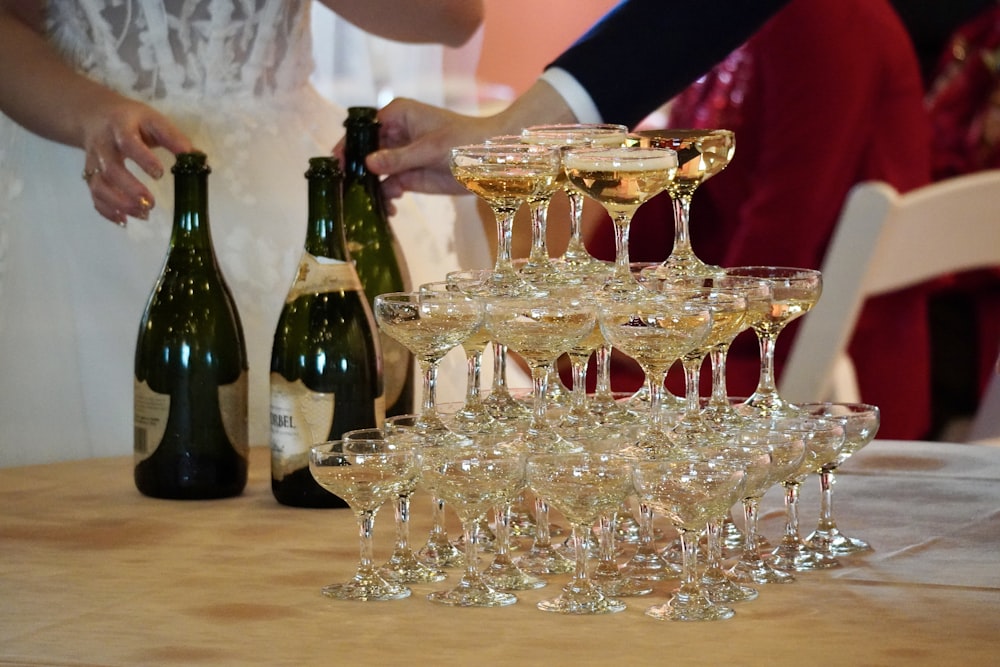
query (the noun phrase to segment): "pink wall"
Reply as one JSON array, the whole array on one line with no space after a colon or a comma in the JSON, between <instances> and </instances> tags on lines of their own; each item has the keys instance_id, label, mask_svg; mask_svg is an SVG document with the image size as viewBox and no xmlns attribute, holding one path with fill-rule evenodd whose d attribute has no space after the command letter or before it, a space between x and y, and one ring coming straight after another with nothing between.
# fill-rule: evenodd
<instances>
[{"instance_id":1,"label":"pink wall","mask_svg":"<svg viewBox=\"0 0 1000 667\"><path fill-rule=\"evenodd\" d=\"M572 43L612 7L617 4L617 0L485 0L486 13L484 39L477 75L482 84L503 84L509 86L515 95L520 94L535 80L545 65Z\"/></svg>"}]
</instances>

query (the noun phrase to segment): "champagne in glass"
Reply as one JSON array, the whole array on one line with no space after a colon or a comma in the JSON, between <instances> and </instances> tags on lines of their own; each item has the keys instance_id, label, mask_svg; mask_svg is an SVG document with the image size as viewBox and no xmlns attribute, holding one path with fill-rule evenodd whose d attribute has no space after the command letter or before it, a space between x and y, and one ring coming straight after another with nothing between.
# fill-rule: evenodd
<instances>
[{"instance_id":1,"label":"champagne in glass","mask_svg":"<svg viewBox=\"0 0 1000 667\"><path fill-rule=\"evenodd\" d=\"M756 390L741 407L743 413L767 418L771 417L792 416L798 413L795 406L780 397L777 389L774 368L774 355L777 338L788 323L807 313L817 302L822 292L822 276L820 271L800 268L757 266L727 268L726 275L766 281L772 291L768 308L750 311L751 325L757 335L760 346L761 366L760 378Z\"/></svg>"},{"instance_id":2,"label":"champagne in glass","mask_svg":"<svg viewBox=\"0 0 1000 667\"><path fill-rule=\"evenodd\" d=\"M689 219L691 200L697 188L708 179L723 170L732 159L735 149L735 135L731 130L719 129L660 129L637 132L639 144L676 150L678 157L678 168L673 180L667 190L673 204L675 231L672 251L665 261L649 270L659 277L668 278L715 275L722 272L721 267L707 265L694 254L689 235Z\"/></svg>"},{"instance_id":3,"label":"champagne in glass","mask_svg":"<svg viewBox=\"0 0 1000 667\"><path fill-rule=\"evenodd\" d=\"M634 293L639 289L630 271L628 242L631 219L641 205L669 186L677 167L677 155L673 150L662 148L620 147L566 149L563 154L563 164L570 183L581 192L602 204L611 216L615 227L616 258L615 269L605 288L613 292Z\"/></svg>"},{"instance_id":4,"label":"champagne in glass","mask_svg":"<svg viewBox=\"0 0 1000 667\"><path fill-rule=\"evenodd\" d=\"M417 451L410 447L398 447L388 440L370 440L334 441L310 449L309 469L319 485L346 501L357 517L361 541L359 565L353 578L347 582L329 585L322 589L323 594L329 597L346 600L387 600L408 597L411 591L406 586L386 581L380 574L372 558L372 535L376 513L385 502L398 496L403 489L416 483L420 469Z\"/></svg>"},{"instance_id":5,"label":"champagne in glass","mask_svg":"<svg viewBox=\"0 0 1000 667\"><path fill-rule=\"evenodd\" d=\"M462 294L441 292L437 293L405 292L378 295L375 299L375 318L379 326L389 335L407 347L416 357L423 376L423 400L419 425L425 435L450 440L459 438L445 426L436 409L436 384L438 364L445 354L475 333L481 327L483 314L481 303Z\"/></svg>"},{"instance_id":6,"label":"champagne in glass","mask_svg":"<svg viewBox=\"0 0 1000 667\"><path fill-rule=\"evenodd\" d=\"M583 194L570 184L564 170L557 181L568 197L570 209L570 238L566 249L561 257L555 261L558 271L552 273L551 278L564 282L577 282L593 277L605 277L610 269L606 263L591 256L584 245L582 234ZM523 129L521 137L523 142L560 148L599 146L619 147L625 145L627 138L627 127L623 125L596 123L536 125Z\"/></svg>"},{"instance_id":7,"label":"champagne in glass","mask_svg":"<svg viewBox=\"0 0 1000 667\"><path fill-rule=\"evenodd\" d=\"M561 166L558 149L543 146L502 144L481 144L452 148L450 155L451 172L461 185L487 202L496 216L498 248L492 281L493 293L509 295L525 295L533 293L534 289L519 277L512 264L511 248L514 217L521 204L554 191Z\"/></svg>"},{"instance_id":8,"label":"champagne in glass","mask_svg":"<svg viewBox=\"0 0 1000 667\"><path fill-rule=\"evenodd\" d=\"M815 531L806 538L807 545L818 551L836 556L871 550L870 545L862 539L848 536L840 531L833 516L833 488L836 470L851 456L873 440L880 426L880 411L877 406L863 403L822 402L797 405L804 414L811 416L839 420L845 428L845 441L838 454L837 458L821 466L817 471L821 486L821 506L819 522Z\"/></svg>"},{"instance_id":9,"label":"champagne in glass","mask_svg":"<svg viewBox=\"0 0 1000 667\"><path fill-rule=\"evenodd\" d=\"M572 579L557 597L539 602L538 606L540 610L571 614L587 614L614 613L625 609L625 604L613 598L606 597L588 576L588 554L586 543L595 522L601 514L614 511L632 490L630 471L626 460L612 453L561 453L529 456L527 467L527 483L537 494L548 499L572 524L576 568Z\"/></svg>"}]
</instances>

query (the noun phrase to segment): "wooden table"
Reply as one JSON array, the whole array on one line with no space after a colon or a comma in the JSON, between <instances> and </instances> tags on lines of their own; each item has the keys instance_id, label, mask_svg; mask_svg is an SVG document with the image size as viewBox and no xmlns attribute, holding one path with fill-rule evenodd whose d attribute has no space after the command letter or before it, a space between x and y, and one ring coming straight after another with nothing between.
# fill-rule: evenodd
<instances>
[{"instance_id":1,"label":"wooden table","mask_svg":"<svg viewBox=\"0 0 1000 667\"><path fill-rule=\"evenodd\" d=\"M517 605L495 609L454 609L431 604L424 596L443 584L417 585L407 600L371 603L333 601L320 596L320 586L352 575L359 545L354 517L346 510L303 510L279 506L270 494L267 450L252 450L250 483L243 497L219 501L177 502L144 498L133 487L131 458L98 459L0 470L0 665L151 665L488 664L572 664L866 665L995 664L1000 657L1000 447L877 440L844 465L834 498L841 528L871 540L875 552L845 559L840 569L800 575L796 584L763 586L758 600L740 604L733 619L712 624L655 621L642 613L647 606L662 602L675 581L661 582L651 597L629 598L626 612L598 617L561 616L536 610L536 601L555 594L565 577L556 578L545 588L521 594ZM763 532L773 540L781 531L780 494L772 489L765 500ZM811 478L803 491L803 531L811 530L817 512L818 484ZM386 507L376 527L376 557L388 556L392 538L391 514ZM429 499L416 496L412 539L422 544L429 524Z\"/></svg>"}]
</instances>

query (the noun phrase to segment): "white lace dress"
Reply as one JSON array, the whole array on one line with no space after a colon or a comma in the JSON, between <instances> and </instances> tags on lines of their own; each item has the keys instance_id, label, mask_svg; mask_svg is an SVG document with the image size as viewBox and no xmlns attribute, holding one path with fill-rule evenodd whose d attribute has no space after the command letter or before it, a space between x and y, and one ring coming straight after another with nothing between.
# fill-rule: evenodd
<instances>
[{"instance_id":1,"label":"white lace dress","mask_svg":"<svg viewBox=\"0 0 1000 667\"><path fill-rule=\"evenodd\" d=\"M250 358L250 443L268 442L268 374L274 327L303 243L306 211L305 171L309 156L327 154L341 135L344 111L323 100L308 83L312 64L308 0L51 0L48 7L50 39L80 71L136 98L147 101L173 119L207 155L213 171L209 181L210 220L216 251L243 320ZM124 230L99 217L80 178L84 157L82 151L37 138L0 115L0 466L131 452L133 359L138 322L165 255L170 229L174 182L170 174L150 185L158 203L148 221L130 219ZM173 165L173 156L163 153L164 165Z\"/></svg>"}]
</instances>

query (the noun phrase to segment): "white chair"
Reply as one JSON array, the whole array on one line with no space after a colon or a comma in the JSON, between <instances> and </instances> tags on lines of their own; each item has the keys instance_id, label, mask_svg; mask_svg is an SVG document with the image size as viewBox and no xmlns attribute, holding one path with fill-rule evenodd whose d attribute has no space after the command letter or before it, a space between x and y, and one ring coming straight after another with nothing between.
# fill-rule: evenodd
<instances>
[{"instance_id":1,"label":"white chair","mask_svg":"<svg viewBox=\"0 0 1000 667\"><path fill-rule=\"evenodd\" d=\"M905 288L948 273L1000 265L1000 170L990 170L944 180L901 194L884 182L865 182L854 186L847 198L823 264L823 293L817 305L804 317L779 381L780 395L793 401L862 401L847 347L862 304L867 298Z\"/></svg>"}]
</instances>

